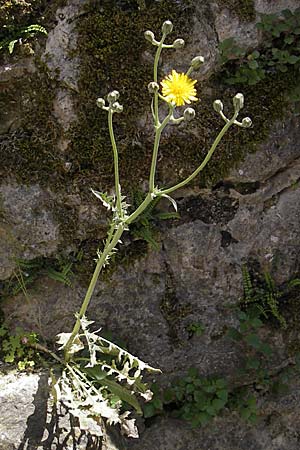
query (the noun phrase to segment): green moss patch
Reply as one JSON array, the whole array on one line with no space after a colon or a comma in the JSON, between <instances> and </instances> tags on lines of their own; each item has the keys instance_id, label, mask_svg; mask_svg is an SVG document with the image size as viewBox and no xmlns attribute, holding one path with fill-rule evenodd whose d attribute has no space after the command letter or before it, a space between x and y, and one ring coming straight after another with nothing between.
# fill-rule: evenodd
<instances>
[{"instance_id":1,"label":"green moss patch","mask_svg":"<svg viewBox=\"0 0 300 450\"><path fill-rule=\"evenodd\" d=\"M118 89L121 94L120 100L124 107L124 113L115 118L116 133L120 155L121 182L124 187L135 187L140 181L148 176L152 147L152 142L147 142L141 129L137 130L137 121L144 112L149 110L151 100L146 86L151 80L153 68L152 60L155 50L143 37L144 30L151 29L160 37L160 27L164 20L171 19L176 25L179 35L174 34L174 39L179 36L187 37L187 28L192 10L174 1L167 0L156 4L152 3L143 10L139 10L136 2L123 2L123 8L112 5L111 2L105 2L101 8L90 8L78 25L79 35L78 50L81 60L81 70L77 103L78 123L74 125L72 132L72 147L70 151L70 158L79 173L84 174L91 179L99 180L100 185L109 187L113 186L113 162L107 127L107 118L105 112L96 109L96 97L106 95L111 89ZM143 61L142 56L146 53L147 61Z\"/></svg>"}]
</instances>

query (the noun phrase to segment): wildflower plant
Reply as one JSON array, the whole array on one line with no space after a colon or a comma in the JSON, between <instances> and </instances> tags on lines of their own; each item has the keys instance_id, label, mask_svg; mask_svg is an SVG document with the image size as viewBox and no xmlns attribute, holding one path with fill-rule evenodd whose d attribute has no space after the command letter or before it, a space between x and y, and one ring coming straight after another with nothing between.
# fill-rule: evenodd
<instances>
[{"instance_id":1,"label":"wildflower plant","mask_svg":"<svg viewBox=\"0 0 300 450\"><path fill-rule=\"evenodd\" d=\"M137 438L137 432L133 419L129 418L128 404L138 413L142 411L137 398L139 394L147 400L151 400L151 393L142 381L142 371L160 372L90 329L93 322L87 320L86 313L101 271L109 262L121 241L122 235L131 225L154 202L163 197L167 198L177 211L176 201L169 195L193 180L206 166L224 135L232 125L246 128L251 126L251 120L245 117L240 123L237 118L244 104L243 94L238 93L233 99L233 115L229 118L225 115L222 102L217 99L212 106L225 123L202 162L188 177L169 187L158 186L156 182L156 171L161 134L169 124L175 125L192 120L195 116L195 110L188 106L178 118L174 113L177 107L188 105L198 100L196 89L196 80L191 78L191 74L200 68L204 61L203 56L196 56L192 61L186 73L178 73L175 69L159 83L158 68L161 52L166 49L178 49L184 46L184 39L175 39L171 45L166 43L167 36L172 32L173 26L170 21L165 21L162 26L162 37L158 41L152 31L145 31L145 37L156 49L153 71L153 79L147 87L152 98L151 107L154 126L154 141L147 193L144 199L133 212L129 213L129 206L121 190L119 172L118 150L113 127L113 116L123 112L123 106L119 103L120 95L116 90L111 91L106 98L98 98L96 103L98 107L107 112L108 126L113 155L115 181L114 196L92 190L94 194L111 213L112 217L103 249L98 251L96 267L71 333L63 333L59 335L59 344L64 353L63 357L51 354L64 367L58 379L53 375L53 397L67 406L72 415L78 418L82 429L88 430L94 434L101 435L102 420L106 419L110 425L118 422L126 435ZM163 118L160 109L160 104L167 104L168 110Z\"/></svg>"}]
</instances>

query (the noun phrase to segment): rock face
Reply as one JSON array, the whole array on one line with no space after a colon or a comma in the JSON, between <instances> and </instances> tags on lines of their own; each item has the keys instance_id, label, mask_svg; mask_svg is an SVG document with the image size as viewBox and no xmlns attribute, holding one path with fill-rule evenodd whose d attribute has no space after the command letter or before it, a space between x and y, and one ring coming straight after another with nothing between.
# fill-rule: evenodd
<instances>
[{"instance_id":1,"label":"rock face","mask_svg":"<svg viewBox=\"0 0 300 450\"><path fill-rule=\"evenodd\" d=\"M116 263L111 273L105 273L96 288L87 317L125 342L130 352L164 372L158 381L164 386L177 376L182 376L190 366L196 367L203 376L218 374L233 380L241 359L241 350L225 336L227 328L238 323L233 308L243 296L242 267L254 268L261 276L269 272L277 287L282 289L300 273L300 170L299 117L288 111L282 120L271 123L269 136L257 144L255 153L249 153L246 142L243 161L235 161L226 176L220 175L213 187L188 187L176 194L180 218L158 226L158 250L149 249L128 257L126 253L140 244L131 234L125 236L121 263ZM85 144L76 126L84 119L78 105L90 83L79 77L84 56L75 53L81 42L77 24L93 11L104 17L108 6L95 3L87 13L84 8L90 2L70 0L57 7L46 42L35 48L37 58L21 54L11 61L4 57L0 70L0 92L4 97L9 86L13 87L28 76L34 76L42 70L38 58L45 64L51 96L50 109L46 109L46 129L58 124L52 135L50 159L42 159L41 172L51 161L51 170L47 180L31 170L32 179L24 179L20 170L29 166L40 154L31 148L40 137L24 124L24 112L30 100L22 90L3 102L8 105L0 127L0 142L4 158L9 150L12 158L17 158L16 142L25 139L27 153L20 153L18 169L2 173L0 188L0 278L5 289L15 279L19 269L18 260L67 258L93 247L90 259L95 257L96 246L105 237L107 214L90 194L89 187L106 185L107 174L98 175L97 148L107 138L95 134L90 156L78 159L74 152L77 140ZM299 448L299 386L295 383L291 394L276 400L270 395L261 402L262 417L254 428L227 412L210 425L194 431L183 422L167 417L154 419L145 425L140 441L131 442L109 432L100 443L72 428L63 412L51 415L48 393L48 374L16 375L0 375L0 450L62 449L145 450L152 448L160 450L247 450L295 450ZM54 341L58 333L70 330L85 293L90 272L85 266L87 259L74 262L74 275L69 286L42 273L33 284L20 291L0 301L6 322L12 330L17 326L36 331L45 341ZM193 16L188 19L190 34L183 60L177 54L162 58L162 73L168 73L175 63L179 70L184 70L192 57L200 51L209 63L196 75L204 93L216 88L205 84L218 65L218 43L229 37L235 37L240 44L250 48L256 47L262 38L253 21L247 23L228 3L216 2L193 2ZM299 346L299 330L293 321L296 311L287 309L286 318L290 328L284 330L279 327L271 330L278 365L286 359L291 347ZM120 157L124 168L127 148L142 148L141 142L151 131L146 117L138 118L131 116L136 133L131 142L124 136L124 122L117 124L122 149ZM165 165L158 175L158 180L183 174L175 170L166 147L172 144L175 153L178 146L177 134L186 141L183 128L173 128L167 135L172 141L164 141L160 163ZM256 0L253 13L257 21L260 13L278 13L284 8L297 9L299 1L274 1ZM129 20L128 11L139 11L133 2L113 2L119 8L113 19L118 22ZM117 36L109 47L101 35L96 45L112 58L119 44ZM216 157L226 160L231 157L233 145L229 139ZM206 129L203 137L195 125L190 134L208 145L212 137ZM148 64L152 57L144 47L139 56L143 64ZM199 324L205 329L200 336L190 330ZM183 15L189 5L174 0ZM93 63L107 64L97 52ZM139 170L133 155L132 175ZM41 139L40 153L50 142ZM98 112L93 111L87 118L91 123ZM253 118L258 133L263 124ZM125 70L123 59L117 70ZM208 126L216 128L214 117ZM182 163L185 168L185 155L183 150ZM197 146L193 151L202 154Z\"/></svg>"},{"instance_id":2,"label":"rock face","mask_svg":"<svg viewBox=\"0 0 300 450\"><path fill-rule=\"evenodd\" d=\"M49 399L48 380L49 374L45 372L40 374L20 375L13 374L1 375L0 383L1 391L0 397L1 401L0 409L1 413L0 430L0 436L1 450L40 450L44 449L53 450L60 448L64 450L76 449L82 450L102 448L104 450L116 450L123 449L122 442L116 443L116 436L107 434L97 440L88 436L77 427L64 412L58 411Z\"/></svg>"}]
</instances>

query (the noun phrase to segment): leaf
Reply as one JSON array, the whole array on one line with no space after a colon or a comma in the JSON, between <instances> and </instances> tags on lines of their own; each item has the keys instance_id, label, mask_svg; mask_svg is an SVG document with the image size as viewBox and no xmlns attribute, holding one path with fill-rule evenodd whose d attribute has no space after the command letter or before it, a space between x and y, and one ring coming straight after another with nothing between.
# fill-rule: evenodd
<instances>
[{"instance_id":1,"label":"leaf","mask_svg":"<svg viewBox=\"0 0 300 450\"><path fill-rule=\"evenodd\" d=\"M142 415L142 410L139 403L136 398L134 394L133 394L125 387L114 381L107 378L100 381L103 385L103 386L107 386L108 389L120 399L125 402L132 406L137 412L138 414Z\"/></svg>"},{"instance_id":2,"label":"leaf","mask_svg":"<svg viewBox=\"0 0 300 450\"><path fill-rule=\"evenodd\" d=\"M10 41L8 45L8 49L10 54L12 54L16 43L18 42L18 39L13 39L15 40Z\"/></svg>"},{"instance_id":3,"label":"leaf","mask_svg":"<svg viewBox=\"0 0 300 450\"><path fill-rule=\"evenodd\" d=\"M81 350L84 349L84 345L83 344L80 340L78 336L73 340L73 341L72 345L69 350L69 353L73 354L76 353ZM59 350L61 350L64 348L68 341L71 336L71 333L61 333L56 336L58 337L57 344L60 345Z\"/></svg>"},{"instance_id":4,"label":"leaf","mask_svg":"<svg viewBox=\"0 0 300 450\"><path fill-rule=\"evenodd\" d=\"M133 438L135 439L139 438L138 428L135 424L135 419L127 419L129 412L125 412L124 414L120 416L121 422L120 421L121 429L121 433L129 438Z\"/></svg>"},{"instance_id":5,"label":"leaf","mask_svg":"<svg viewBox=\"0 0 300 450\"><path fill-rule=\"evenodd\" d=\"M220 398L217 398L212 401L212 405L216 411L219 411L224 408L224 407L226 403L227 399L224 402L224 400Z\"/></svg>"},{"instance_id":6,"label":"leaf","mask_svg":"<svg viewBox=\"0 0 300 450\"><path fill-rule=\"evenodd\" d=\"M92 193L102 202L103 206L107 208L109 211L110 209L114 210L114 208L115 200L113 196L109 196L107 193L103 193L96 191L91 188Z\"/></svg>"},{"instance_id":7,"label":"leaf","mask_svg":"<svg viewBox=\"0 0 300 450\"><path fill-rule=\"evenodd\" d=\"M245 342L252 347L256 349L260 349L261 345L261 341L259 337L255 334L250 334L246 336L245 337Z\"/></svg>"},{"instance_id":8,"label":"leaf","mask_svg":"<svg viewBox=\"0 0 300 450\"><path fill-rule=\"evenodd\" d=\"M156 410L153 404L152 403L148 403L143 406L143 414L145 418L149 418L154 416L155 414L156 416Z\"/></svg>"},{"instance_id":9,"label":"leaf","mask_svg":"<svg viewBox=\"0 0 300 450\"><path fill-rule=\"evenodd\" d=\"M257 61L253 60L249 61L248 64L249 68L253 70L257 69L259 65L258 65Z\"/></svg>"},{"instance_id":10,"label":"leaf","mask_svg":"<svg viewBox=\"0 0 300 450\"><path fill-rule=\"evenodd\" d=\"M224 389L223 390L217 391L216 394L222 401L226 403L228 399L228 390Z\"/></svg>"},{"instance_id":11,"label":"leaf","mask_svg":"<svg viewBox=\"0 0 300 450\"><path fill-rule=\"evenodd\" d=\"M229 328L227 332L227 336L231 339L236 341L240 341L242 338L242 336L240 332L234 328Z\"/></svg>"},{"instance_id":12,"label":"leaf","mask_svg":"<svg viewBox=\"0 0 300 450\"><path fill-rule=\"evenodd\" d=\"M175 200L173 198L166 194L161 194L161 196L167 198L172 204L176 212L177 212L177 204Z\"/></svg>"}]
</instances>

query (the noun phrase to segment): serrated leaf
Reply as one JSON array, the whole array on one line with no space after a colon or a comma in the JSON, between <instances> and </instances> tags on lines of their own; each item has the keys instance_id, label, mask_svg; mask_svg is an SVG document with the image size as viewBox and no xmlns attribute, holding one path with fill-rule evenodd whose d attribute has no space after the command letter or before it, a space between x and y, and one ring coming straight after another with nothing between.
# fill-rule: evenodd
<instances>
[{"instance_id":1,"label":"serrated leaf","mask_svg":"<svg viewBox=\"0 0 300 450\"><path fill-rule=\"evenodd\" d=\"M73 354L78 352L83 349L85 347L77 335L73 341L71 346L69 350L68 350L70 354ZM56 336L58 337L57 344L60 345L59 350L61 350L64 348L68 341L71 336L71 333L61 333Z\"/></svg>"}]
</instances>

